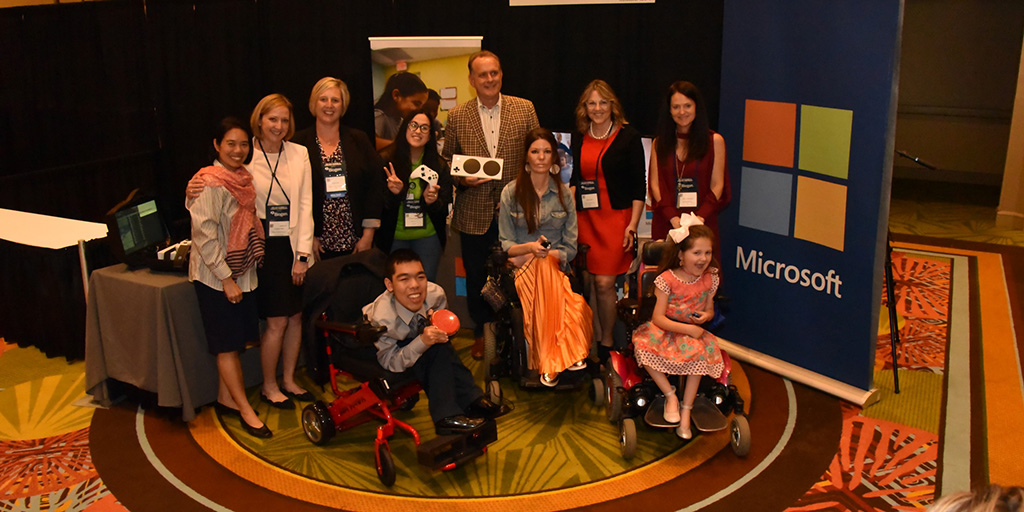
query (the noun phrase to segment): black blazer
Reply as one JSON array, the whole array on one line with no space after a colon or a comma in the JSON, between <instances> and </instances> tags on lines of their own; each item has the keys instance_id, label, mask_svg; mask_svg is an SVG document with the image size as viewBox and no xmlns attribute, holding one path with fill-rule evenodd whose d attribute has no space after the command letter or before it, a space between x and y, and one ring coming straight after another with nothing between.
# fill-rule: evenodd
<instances>
[{"instance_id":1,"label":"black blazer","mask_svg":"<svg viewBox=\"0 0 1024 512\"><path fill-rule=\"evenodd\" d=\"M382 161L365 133L340 125L340 143L346 161L348 198L351 204L356 238L362 237L362 222L366 219L380 219L386 180ZM322 161L316 139L316 130L314 125L296 133L290 141L306 147L309 155L312 177L314 236L321 236L323 229L323 207L326 197L326 186Z\"/></svg>"},{"instance_id":2,"label":"black blazer","mask_svg":"<svg viewBox=\"0 0 1024 512\"><path fill-rule=\"evenodd\" d=\"M629 125L623 125L601 159L602 170L601 177L605 180L612 209L632 209L632 200L645 201L647 189L646 180L646 161L640 133ZM582 208L579 186L582 180L580 166L583 135L578 133L572 140L573 169L570 182L571 186L576 187L577 210Z\"/></svg>"},{"instance_id":3,"label":"black blazer","mask_svg":"<svg viewBox=\"0 0 1024 512\"><path fill-rule=\"evenodd\" d=\"M443 249L446 245L447 221L449 206L453 200L454 183L448 165L442 158L438 157L438 162L434 164L423 162L429 167L438 172L439 197L432 205L427 205L421 197L426 212L434 227ZM396 174L405 184L401 193L397 195L391 193L386 187L386 179L384 192L385 200L381 219L382 225L375 238L375 242L384 252L389 252L394 238L394 234L397 224L399 208L407 193L409 177L412 170L409 164L403 165L394 164ZM381 157L386 162L392 161L392 156L394 149L394 143L381 149Z\"/></svg>"}]
</instances>

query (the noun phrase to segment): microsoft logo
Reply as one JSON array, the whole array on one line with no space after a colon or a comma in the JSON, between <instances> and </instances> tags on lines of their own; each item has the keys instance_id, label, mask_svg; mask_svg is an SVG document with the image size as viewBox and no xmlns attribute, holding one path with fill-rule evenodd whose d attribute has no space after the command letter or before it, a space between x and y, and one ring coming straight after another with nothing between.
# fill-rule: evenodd
<instances>
[{"instance_id":1,"label":"microsoft logo","mask_svg":"<svg viewBox=\"0 0 1024 512\"><path fill-rule=\"evenodd\" d=\"M840 251L844 250L846 208L853 111L841 109L748 99L745 104L743 155L739 209L739 224L746 227L807 241Z\"/></svg>"}]
</instances>

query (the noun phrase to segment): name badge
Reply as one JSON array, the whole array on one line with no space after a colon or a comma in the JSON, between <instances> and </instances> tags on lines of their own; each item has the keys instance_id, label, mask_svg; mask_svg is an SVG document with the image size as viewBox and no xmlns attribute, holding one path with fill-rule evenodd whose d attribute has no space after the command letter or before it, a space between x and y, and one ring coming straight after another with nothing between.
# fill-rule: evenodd
<instances>
[{"instance_id":1,"label":"name badge","mask_svg":"<svg viewBox=\"0 0 1024 512\"><path fill-rule=\"evenodd\" d=\"M585 210L596 209L600 208L600 202L598 184L596 180L589 180L580 182L581 209Z\"/></svg>"},{"instance_id":2,"label":"name badge","mask_svg":"<svg viewBox=\"0 0 1024 512\"><path fill-rule=\"evenodd\" d=\"M695 178L690 177L688 178L677 178L677 195L676 208L698 208L698 198L697 183Z\"/></svg>"},{"instance_id":3,"label":"name badge","mask_svg":"<svg viewBox=\"0 0 1024 512\"><path fill-rule=\"evenodd\" d=\"M289 205L272 205L267 207L267 227L266 232L268 237L273 237L288 236L290 231L289 226Z\"/></svg>"},{"instance_id":4,"label":"name badge","mask_svg":"<svg viewBox=\"0 0 1024 512\"><path fill-rule=\"evenodd\" d=\"M347 190L347 173L344 163L333 163L326 164L324 169L326 186L326 193L327 197L333 199L345 197Z\"/></svg>"},{"instance_id":5,"label":"name badge","mask_svg":"<svg viewBox=\"0 0 1024 512\"><path fill-rule=\"evenodd\" d=\"M423 228L425 224L423 204L417 196L423 193L415 194L419 187L418 180L411 180L409 186L408 192L404 202L403 208L404 214L403 224L405 228Z\"/></svg>"}]
</instances>

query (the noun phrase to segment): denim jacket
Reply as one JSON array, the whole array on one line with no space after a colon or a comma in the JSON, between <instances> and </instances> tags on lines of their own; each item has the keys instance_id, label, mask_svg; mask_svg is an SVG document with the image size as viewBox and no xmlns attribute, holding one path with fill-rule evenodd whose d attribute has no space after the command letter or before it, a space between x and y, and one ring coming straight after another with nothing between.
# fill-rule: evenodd
<instances>
[{"instance_id":1,"label":"denim jacket","mask_svg":"<svg viewBox=\"0 0 1024 512\"><path fill-rule=\"evenodd\" d=\"M499 216L499 240L506 251L514 245L535 241L543 234L551 243L550 250L560 250L566 258L562 263L563 269L575 257L577 250L578 226L574 199L568 187L558 182L557 178L550 180L548 189L540 200L540 213L537 232L528 233L525 215L516 197L516 180L506 185L501 194ZM559 200L557 187L561 187L565 204L564 209Z\"/></svg>"}]
</instances>

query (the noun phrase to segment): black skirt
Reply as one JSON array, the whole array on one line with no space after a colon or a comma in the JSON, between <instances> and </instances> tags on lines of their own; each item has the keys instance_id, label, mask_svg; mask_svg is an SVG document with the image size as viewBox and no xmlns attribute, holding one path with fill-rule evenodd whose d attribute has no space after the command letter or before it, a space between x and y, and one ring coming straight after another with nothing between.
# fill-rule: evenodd
<instances>
[{"instance_id":1,"label":"black skirt","mask_svg":"<svg viewBox=\"0 0 1024 512\"><path fill-rule=\"evenodd\" d=\"M254 292L243 293L242 301L237 304L230 303L223 292L210 287L198 281L193 281L195 288L207 341L209 353L214 354L243 351L247 342L258 342L259 332L257 310L257 298Z\"/></svg>"},{"instance_id":2,"label":"black skirt","mask_svg":"<svg viewBox=\"0 0 1024 512\"><path fill-rule=\"evenodd\" d=\"M291 245L288 237L268 237L266 241L265 254L263 264L258 270L258 286L256 291L259 301L259 314L260 318L290 316L302 311L302 287L293 285L291 273L294 261Z\"/></svg>"}]
</instances>

